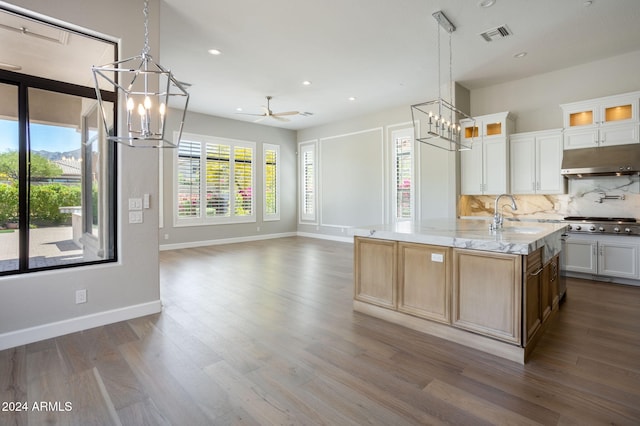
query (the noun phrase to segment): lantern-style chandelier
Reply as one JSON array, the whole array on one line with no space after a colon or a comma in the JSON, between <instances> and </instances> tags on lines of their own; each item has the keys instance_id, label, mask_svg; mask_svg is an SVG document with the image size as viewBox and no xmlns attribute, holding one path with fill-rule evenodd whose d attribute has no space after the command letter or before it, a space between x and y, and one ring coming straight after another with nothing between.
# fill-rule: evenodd
<instances>
[{"instance_id":1,"label":"lantern-style chandelier","mask_svg":"<svg viewBox=\"0 0 640 426\"><path fill-rule=\"evenodd\" d=\"M104 107L101 95L101 82L106 83L117 91L118 99L124 99L126 106L126 127L123 135L114 129L106 139L132 147L153 148L175 148L180 141L188 104L189 95L184 86L185 84L178 81L171 72L153 61L150 55L148 21L149 10L148 0L144 0L144 46L140 55L123 60L92 68L97 96L106 129L110 129L107 116L109 109ZM177 135L170 136L170 140L165 137L170 101L173 110L171 114L181 116L177 125ZM182 111L177 109L180 104Z\"/></svg>"},{"instance_id":2,"label":"lantern-style chandelier","mask_svg":"<svg viewBox=\"0 0 640 426\"><path fill-rule=\"evenodd\" d=\"M471 123L472 127L476 124L474 119L453 105L453 93L454 85L452 77L452 61L451 34L457 29L441 11L436 11L432 15L438 23L438 33L437 37L438 53L438 98L433 100L411 106L412 117L414 125L414 134L417 141L450 151L471 149L471 142L464 143L462 137L462 129L459 123L461 119L467 123ZM440 33L442 29L448 33L449 37L449 77L450 101L444 100L441 95L441 86L440 66L441 48Z\"/></svg>"}]
</instances>

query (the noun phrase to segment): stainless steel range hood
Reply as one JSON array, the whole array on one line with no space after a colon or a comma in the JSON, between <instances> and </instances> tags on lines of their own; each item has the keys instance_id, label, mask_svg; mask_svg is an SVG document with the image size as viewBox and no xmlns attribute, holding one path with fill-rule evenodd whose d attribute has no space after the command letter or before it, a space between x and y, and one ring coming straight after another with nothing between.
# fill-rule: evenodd
<instances>
[{"instance_id":1,"label":"stainless steel range hood","mask_svg":"<svg viewBox=\"0 0 640 426\"><path fill-rule=\"evenodd\" d=\"M563 151L563 159L562 163L561 174L569 178L575 177L577 178L589 176L609 176L632 175L640 174L640 144L625 145L567 150Z\"/></svg>"}]
</instances>

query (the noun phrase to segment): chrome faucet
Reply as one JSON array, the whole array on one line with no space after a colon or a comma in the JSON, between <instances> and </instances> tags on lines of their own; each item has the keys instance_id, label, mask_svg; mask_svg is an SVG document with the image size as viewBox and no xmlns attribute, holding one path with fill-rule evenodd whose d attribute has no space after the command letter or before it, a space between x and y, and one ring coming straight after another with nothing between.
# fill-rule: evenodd
<instances>
[{"instance_id":1,"label":"chrome faucet","mask_svg":"<svg viewBox=\"0 0 640 426\"><path fill-rule=\"evenodd\" d=\"M501 194L496 197L494 208L494 214L493 221L490 227L491 230L501 229L503 225L503 216L501 212L498 207L500 198L507 197L511 199L511 204L510 206L513 211L517 210L517 206L515 200L513 196L509 194Z\"/></svg>"}]
</instances>

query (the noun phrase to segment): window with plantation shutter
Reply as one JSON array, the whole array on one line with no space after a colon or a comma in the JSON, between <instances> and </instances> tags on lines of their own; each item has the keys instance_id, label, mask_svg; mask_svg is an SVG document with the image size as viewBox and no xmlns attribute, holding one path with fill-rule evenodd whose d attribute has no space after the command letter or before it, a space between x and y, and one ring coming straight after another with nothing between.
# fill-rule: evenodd
<instances>
[{"instance_id":1,"label":"window with plantation shutter","mask_svg":"<svg viewBox=\"0 0 640 426\"><path fill-rule=\"evenodd\" d=\"M177 213L179 218L197 218L200 213L200 182L201 160L201 142L184 140L179 144L177 169L178 177L178 204Z\"/></svg>"},{"instance_id":2,"label":"window with plantation shutter","mask_svg":"<svg viewBox=\"0 0 640 426\"><path fill-rule=\"evenodd\" d=\"M300 155L300 188L301 192L300 197L301 202L300 211L300 221L316 221L316 150L315 143L308 143L306 144L301 144L299 149Z\"/></svg>"},{"instance_id":3,"label":"window with plantation shutter","mask_svg":"<svg viewBox=\"0 0 640 426\"><path fill-rule=\"evenodd\" d=\"M177 174L176 184L177 186L176 225L221 224L226 223L255 222L254 204L255 168L255 143L194 135L184 135L178 149L176 168Z\"/></svg>"},{"instance_id":4,"label":"window with plantation shutter","mask_svg":"<svg viewBox=\"0 0 640 426\"><path fill-rule=\"evenodd\" d=\"M392 136L394 151L394 180L395 184L394 188L395 200L395 219L400 220L406 219L407 220L413 219L414 213L414 154L413 150L414 142L412 129L404 129L392 132Z\"/></svg>"},{"instance_id":5,"label":"window with plantation shutter","mask_svg":"<svg viewBox=\"0 0 640 426\"><path fill-rule=\"evenodd\" d=\"M263 220L280 220L280 183L279 160L280 152L278 145L264 144L263 147L264 194L264 202Z\"/></svg>"},{"instance_id":6,"label":"window with plantation shutter","mask_svg":"<svg viewBox=\"0 0 640 426\"><path fill-rule=\"evenodd\" d=\"M230 162L231 154L229 145L225 145L214 143L206 143L206 217L230 217L230 211L229 206L230 198Z\"/></svg>"},{"instance_id":7,"label":"window with plantation shutter","mask_svg":"<svg viewBox=\"0 0 640 426\"><path fill-rule=\"evenodd\" d=\"M246 147L235 147L234 152L234 160L235 216L251 216L253 212L253 149Z\"/></svg>"}]
</instances>

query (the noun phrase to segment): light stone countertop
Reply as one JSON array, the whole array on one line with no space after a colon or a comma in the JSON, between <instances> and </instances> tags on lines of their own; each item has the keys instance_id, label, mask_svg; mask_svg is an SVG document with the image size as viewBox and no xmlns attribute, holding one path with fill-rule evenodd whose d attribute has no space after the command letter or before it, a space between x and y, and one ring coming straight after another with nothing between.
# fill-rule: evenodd
<instances>
[{"instance_id":1,"label":"light stone countertop","mask_svg":"<svg viewBox=\"0 0 640 426\"><path fill-rule=\"evenodd\" d=\"M566 230L567 223L535 222L511 221L505 220L503 229L495 231L489 230L489 221L481 219L436 219L420 222L409 221L378 225L360 226L349 229L349 235L397 241L453 247L503 253L526 255L535 251L541 247L545 247L542 261L546 262L561 251L561 235Z\"/></svg>"}]
</instances>

